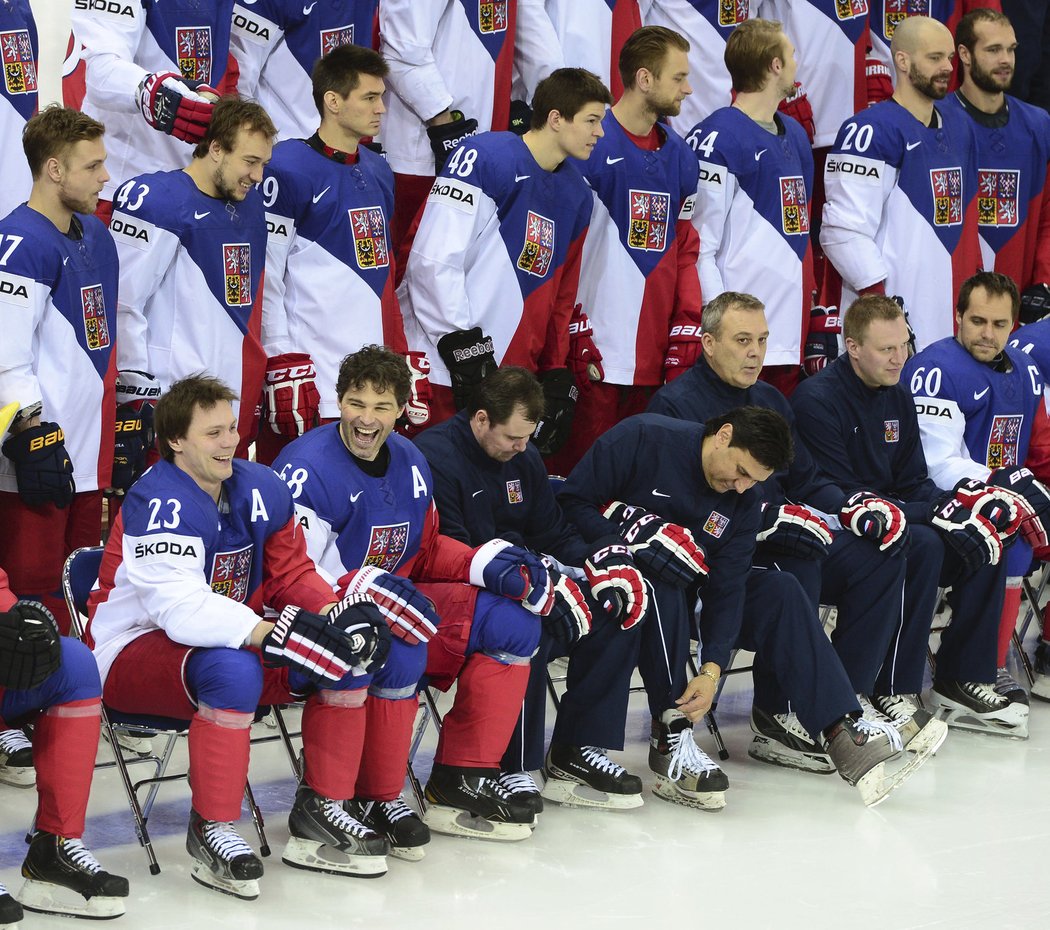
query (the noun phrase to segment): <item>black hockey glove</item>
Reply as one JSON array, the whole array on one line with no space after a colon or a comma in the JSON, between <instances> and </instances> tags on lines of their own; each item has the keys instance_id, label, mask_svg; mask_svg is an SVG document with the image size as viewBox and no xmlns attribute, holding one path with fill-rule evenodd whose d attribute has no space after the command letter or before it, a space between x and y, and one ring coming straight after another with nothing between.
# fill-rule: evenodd
<instances>
[{"instance_id":1,"label":"black hockey glove","mask_svg":"<svg viewBox=\"0 0 1050 930\"><path fill-rule=\"evenodd\" d=\"M438 339L437 349L450 374L455 405L458 410L463 408L469 399L471 391L496 369L492 339L484 334L478 326L465 331L453 331Z\"/></svg>"},{"instance_id":2,"label":"black hockey glove","mask_svg":"<svg viewBox=\"0 0 1050 930\"><path fill-rule=\"evenodd\" d=\"M764 505L762 512L762 529L757 535L757 540L769 549L785 555L804 559L817 560L825 557L833 540L830 528L824 520L804 506L786 503L780 506Z\"/></svg>"},{"instance_id":3,"label":"black hockey glove","mask_svg":"<svg viewBox=\"0 0 1050 930\"><path fill-rule=\"evenodd\" d=\"M531 125L532 111L528 104L522 100L512 100L510 106L508 126L508 130L522 137L529 130Z\"/></svg>"},{"instance_id":4,"label":"black hockey glove","mask_svg":"<svg viewBox=\"0 0 1050 930\"><path fill-rule=\"evenodd\" d=\"M838 337L841 332L842 319L837 307L814 306L810 312L809 328L803 354L803 367L807 376L813 376L838 357L839 351Z\"/></svg>"},{"instance_id":5,"label":"black hockey glove","mask_svg":"<svg viewBox=\"0 0 1050 930\"><path fill-rule=\"evenodd\" d=\"M614 501L604 511L603 516L620 527L621 533L636 564L649 571L655 579L679 587L684 587L707 578L708 570L703 549L698 545L689 529L664 519L660 516L643 508Z\"/></svg>"},{"instance_id":6,"label":"black hockey glove","mask_svg":"<svg viewBox=\"0 0 1050 930\"><path fill-rule=\"evenodd\" d=\"M566 575L557 570L546 556L542 558L553 586L554 596L552 609L542 620L544 630L566 651L572 648L579 639L588 634L592 624L592 613L578 584Z\"/></svg>"},{"instance_id":7,"label":"black hockey glove","mask_svg":"<svg viewBox=\"0 0 1050 930\"><path fill-rule=\"evenodd\" d=\"M136 404L124 404L118 407L116 412L113 469L110 487L122 495L145 470L149 451L154 445L155 435L153 417L154 406L149 403Z\"/></svg>"},{"instance_id":8,"label":"black hockey glove","mask_svg":"<svg viewBox=\"0 0 1050 930\"><path fill-rule=\"evenodd\" d=\"M42 422L37 426L28 428L6 440L2 448L3 453L14 462L18 491L21 498L28 506L40 506L51 502L61 509L67 507L71 503L75 490L72 465L64 444L64 433L56 423Z\"/></svg>"},{"instance_id":9,"label":"black hockey glove","mask_svg":"<svg viewBox=\"0 0 1050 930\"><path fill-rule=\"evenodd\" d=\"M1019 323L1024 325L1036 322L1044 318L1050 311L1050 287L1045 283L1031 285L1023 291L1020 297L1020 304Z\"/></svg>"},{"instance_id":10,"label":"black hockey glove","mask_svg":"<svg viewBox=\"0 0 1050 930\"><path fill-rule=\"evenodd\" d=\"M887 295L900 307L903 313L908 332L908 354L909 358L914 356L917 351L916 337L910 322L908 311L903 297L898 295Z\"/></svg>"},{"instance_id":11,"label":"black hockey glove","mask_svg":"<svg viewBox=\"0 0 1050 930\"><path fill-rule=\"evenodd\" d=\"M27 601L15 603L7 613L0 613L0 686L15 690L24 690L38 686L60 667L61 655L60 634L53 616L41 603Z\"/></svg>"},{"instance_id":12,"label":"black hockey glove","mask_svg":"<svg viewBox=\"0 0 1050 930\"><path fill-rule=\"evenodd\" d=\"M427 134L435 159L435 173L440 175L449 156L455 147L468 137L478 133L478 123L476 119L466 119L463 113L457 109L451 112L452 121L449 123L427 127Z\"/></svg>"},{"instance_id":13,"label":"black hockey glove","mask_svg":"<svg viewBox=\"0 0 1050 930\"><path fill-rule=\"evenodd\" d=\"M548 370L539 376L544 395L544 414L539 422L533 435L533 441L542 456L550 455L560 450L569 438L578 396L578 391L571 371L566 368Z\"/></svg>"},{"instance_id":14,"label":"black hockey glove","mask_svg":"<svg viewBox=\"0 0 1050 930\"><path fill-rule=\"evenodd\" d=\"M1000 561L1003 550L1003 544L993 524L984 517L974 514L954 497L954 491L934 502L930 523L941 532L942 536L963 562L965 570L972 573L987 564L994 565Z\"/></svg>"},{"instance_id":15,"label":"black hockey glove","mask_svg":"<svg viewBox=\"0 0 1050 930\"><path fill-rule=\"evenodd\" d=\"M1007 546L1012 543L1026 516L1031 516L1031 510L1022 496L1012 491L990 485L975 479L961 479L953 489L954 496L958 500L974 514L984 517L993 525Z\"/></svg>"},{"instance_id":16,"label":"black hockey glove","mask_svg":"<svg viewBox=\"0 0 1050 930\"><path fill-rule=\"evenodd\" d=\"M218 90L203 82L186 78L179 73L170 71L145 74L138 87L137 98L140 111L147 122L153 128L183 141L195 144L203 139L212 116L214 103L201 94L208 93L218 98Z\"/></svg>"}]
</instances>

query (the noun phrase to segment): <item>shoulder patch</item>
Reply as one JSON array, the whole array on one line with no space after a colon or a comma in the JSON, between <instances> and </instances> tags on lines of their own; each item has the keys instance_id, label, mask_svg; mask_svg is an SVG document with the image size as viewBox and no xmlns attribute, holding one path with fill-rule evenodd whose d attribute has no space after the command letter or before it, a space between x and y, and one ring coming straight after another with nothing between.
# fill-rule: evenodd
<instances>
[{"instance_id":1,"label":"shoulder patch","mask_svg":"<svg viewBox=\"0 0 1050 930\"><path fill-rule=\"evenodd\" d=\"M481 192L480 188L462 182L453 178L437 177L428 196L428 202L441 203L452 207L464 213L472 214L477 211Z\"/></svg>"}]
</instances>

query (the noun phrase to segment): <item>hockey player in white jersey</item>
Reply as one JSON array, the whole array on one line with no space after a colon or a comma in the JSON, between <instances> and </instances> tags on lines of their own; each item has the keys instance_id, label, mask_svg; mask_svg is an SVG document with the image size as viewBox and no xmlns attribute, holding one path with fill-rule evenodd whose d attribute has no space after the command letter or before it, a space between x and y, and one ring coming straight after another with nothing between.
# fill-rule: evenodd
<instances>
[{"instance_id":1,"label":"hockey player in white jersey","mask_svg":"<svg viewBox=\"0 0 1050 930\"><path fill-rule=\"evenodd\" d=\"M255 432L266 362L260 339L262 307L261 281L266 249L266 223L261 193L256 189L271 154L276 129L259 104L232 97L221 100L189 166L181 170L163 171L131 178L118 188L111 228L120 259L121 277L118 311L118 398L140 396L142 391L167 389L173 382L192 373L220 374L238 387L242 458Z\"/></svg>"}]
</instances>

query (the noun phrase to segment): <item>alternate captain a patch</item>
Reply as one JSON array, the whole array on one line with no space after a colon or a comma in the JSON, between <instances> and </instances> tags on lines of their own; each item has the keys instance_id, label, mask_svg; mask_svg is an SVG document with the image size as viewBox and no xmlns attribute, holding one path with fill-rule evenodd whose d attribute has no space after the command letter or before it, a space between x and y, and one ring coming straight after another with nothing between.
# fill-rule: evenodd
<instances>
[{"instance_id":1,"label":"alternate captain a patch","mask_svg":"<svg viewBox=\"0 0 1050 930\"><path fill-rule=\"evenodd\" d=\"M526 272L541 277L546 275L553 262L555 234L555 222L530 210L527 215L525 238L521 252L517 261L517 267Z\"/></svg>"},{"instance_id":2,"label":"alternate captain a patch","mask_svg":"<svg viewBox=\"0 0 1050 930\"><path fill-rule=\"evenodd\" d=\"M989 436L989 441L987 453L987 467L992 468L1012 467L1019 464L1018 457L1018 445L1024 415L999 415L994 417Z\"/></svg>"},{"instance_id":3,"label":"alternate captain a patch","mask_svg":"<svg viewBox=\"0 0 1050 930\"><path fill-rule=\"evenodd\" d=\"M191 26L193 27L176 28L176 52L179 69L184 78L208 83L211 79L213 53L211 30L210 26Z\"/></svg>"},{"instance_id":4,"label":"alternate captain a patch","mask_svg":"<svg viewBox=\"0 0 1050 930\"><path fill-rule=\"evenodd\" d=\"M354 24L346 25L320 31L321 58L337 47L353 44L354 38Z\"/></svg>"},{"instance_id":5,"label":"alternate captain a patch","mask_svg":"<svg viewBox=\"0 0 1050 930\"><path fill-rule=\"evenodd\" d=\"M900 429L899 420L884 420L884 441L888 443L894 443L899 442L900 436Z\"/></svg>"},{"instance_id":6,"label":"alternate captain a patch","mask_svg":"<svg viewBox=\"0 0 1050 930\"><path fill-rule=\"evenodd\" d=\"M214 592L239 602L244 602L247 594L252 562L253 545L249 545L237 550L215 553L211 577L211 587Z\"/></svg>"},{"instance_id":7,"label":"alternate captain a patch","mask_svg":"<svg viewBox=\"0 0 1050 930\"><path fill-rule=\"evenodd\" d=\"M29 33L26 29L0 32L0 52L2 59L6 91L10 95L34 93L38 91L37 67L34 59L32 45Z\"/></svg>"},{"instance_id":8,"label":"alternate captain a patch","mask_svg":"<svg viewBox=\"0 0 1050 930\"><path fill-rule=\"evenodd\" d=\"M409 522L398 523L400 524L372 526L367 553L362 566L376 566L385 571L392 571L397 567L405 552L409 534Z\"/></svg>"},{"instance_id":9,"label":"alternate captain a patch","mask_svg":"<svg viewBox=\"0 0 1050 930\"><path fill-rule=\"evenodd\" d=\"M225 283L225 303L230 306L243 306L252 303L251 286L251 246L247 243L239 244L223 244L223 252Z\"/></svg>"},{"instance_id":10,"label":"alternate captain a patch","mask_svg":"<svg viewBox=\"0 0 1050 930\"><path fill-rule=\"evenodd\" d=\"M356 260L360 269L367 270L389 265L389 259L384 212L380 205L364 208L352 209L348 211L353 236Z\"/></svg>"},{"instance_id":11,"label":"alternate captain a patch","mask_svg":"<svg viewBox=\"0 0 1050 930\"><path fill-rule=\"evenodd\" d=\"M517 504L522 503L524 499L520 480L510 480L506 482L508 503L513 504Z\"/></svg>"},{"instance_id":12,"label":"alternate captain a patch","mask_svg":"<svg viewBox=\"0 0 1050 930\"><path fill-rule=\"evenodd\" d=\"M712 511L704 525L703 531L716 538L720 538L728 525L729 519L716 511Z\"/></svg>"},{"instance_id":13,"label":"alternate captain a patch","mask_svg":"<svg viewBox=\"0 0 1050 930\"><path fill-rule=\"evenodd\" d=\"M106 315L105 299L102 286L99 284L81 287L81 297L87 350L97 350L109 347L111 342Z\"/></svg>"}]
</instances>

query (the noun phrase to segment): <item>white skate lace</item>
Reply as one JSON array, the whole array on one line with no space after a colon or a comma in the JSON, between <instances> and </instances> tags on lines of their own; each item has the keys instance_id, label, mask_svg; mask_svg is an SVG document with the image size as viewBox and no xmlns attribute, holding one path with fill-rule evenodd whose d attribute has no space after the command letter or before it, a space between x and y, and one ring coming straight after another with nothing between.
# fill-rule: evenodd
<instances>
[{"instance_id":1,"label":"white skate lace","mask_svg":"<svg viewBox=\"0 0 1050 930\"><path fill-rule=\"evenodd\" d=\"M879 711L895 723L906 723L914 717L918 709L915 703L907 695L889 695L877 697Z\"/></svg>"},{"instance_id":2,"label":"white skate lace","mask_svg":"<svg viewBox=\"0 0 1050 930\"><path fill-rule=\"evenodd\" d=\"M592 767L603 773L610 774L617 778L626 772L624 768L610 759L602 748L590 746L581 747L580 751L585 761Z\"/></svg>"},{"instance_id":3,"label":"white skate lace","mask_svg":"<svg viewBox=\"0 0 1050 930\"><path fill-rule=\"evenodd\" d=\"M9 757L22 750L32 748L32 744L25 735L22 730L16 729L0 730L0 752Z\"/></svg>"},{"instance_id":4,"label":"white skate lace","mask_svg":"<svg viewBox=\"0 0 1050 930\"><path fill-rule=\"evenodd\" d=\"M903 743L900 733L891 721L885 717L881 720L871 720L864 717L854 719L855 728L866 735L876 737L881 734L886 736L892 749L896 751L903 751Z\"/></svg>"},{"instance_id":5,"label":"white skate lace","mask_svg":"<svg viewBox=\"0 0 1050 930\"><path fill-rule=\"evenodd\" d=\"M414 817L415 813L407 804L402 797L398 797L389 801L378 802L383 811L386 818L391 824L395 823L407 817Z\"/></svg>"},{"instance_id":6,"label":"white skate lace","mask_svg":"<svg viewBox=\"0 0 1050 930\"><path fill-rule=\"evenodd\" d=\"M667 777L676 782L686 773L700 775L720 770L717 764L694 742L692 729L686 729L670 736L668 741L670 749L668 772Z\"/></svg>"},{"instance_id":7,"label":"white skate lace","mask_svg":"<svg viewBox=\"0 0 1050 930\"><path fill-rule=\"evenodd\" d=\"M960 685L963 691L969 694L977 700L996 709L1000 709L1009 703L1005 697L997 693L992 685L976 682L962 682Z\"/></svg>"},{"instance_id":8,"label":"white skate lace","mask_svg":"<svg viewBox=\"0 0 1050 930\"><path fill-rule=\"evenodd\" d=\"M202 828L202 836L207 845L222 859L229 862L240 856L254 856L253 850L236 831L233 824L228 822L205 822Z\"/></svg>"},{"instance_id":9,"label":"white skate lace","mask_svg":"<svg viewBox=\"0 0 1050 930\"><path fill-rule=\"evenodd\" d=\"M803 740L809 743L814 743L806 728L802 725L797 716L793 711L786 714L774 714L774 719L781 727L786 732L790 735Z\"/></svg>"},{"instance_id":10,"label":"white skate lace","mask_svg":"<svg viewBox=\"0 0 1050 930\"><path fill-rule=\"evenodd\" d=\"M322 813L326 820L341 832L360 838L368 836L373 832L347 813L338 801L323 799Z\"/></svg>"},{"instance_id":11,"label":"white skate lace","mask_svg":"<svg viewBox=\"0 0 1050 930\"><path fill-rule=\"evenodd\" d=\"M499 782L510 794L522 794L520 793L533 794L538 793L538 789L531 776L527 773L501 773L499 777Z\"/></svg>"},{"instance_id":12,"label":"white skate lace","mask_svg":"<svg viewBox=\"0 0 1050 930\"><path fill-rule=\"evenodd\" d=\"M101 865L79 839L69 839L63 838L61 842L61 849L65 858L71 861L76 868L83 872L94 874L102 870Z\"/></svg>"}]
</instances>

